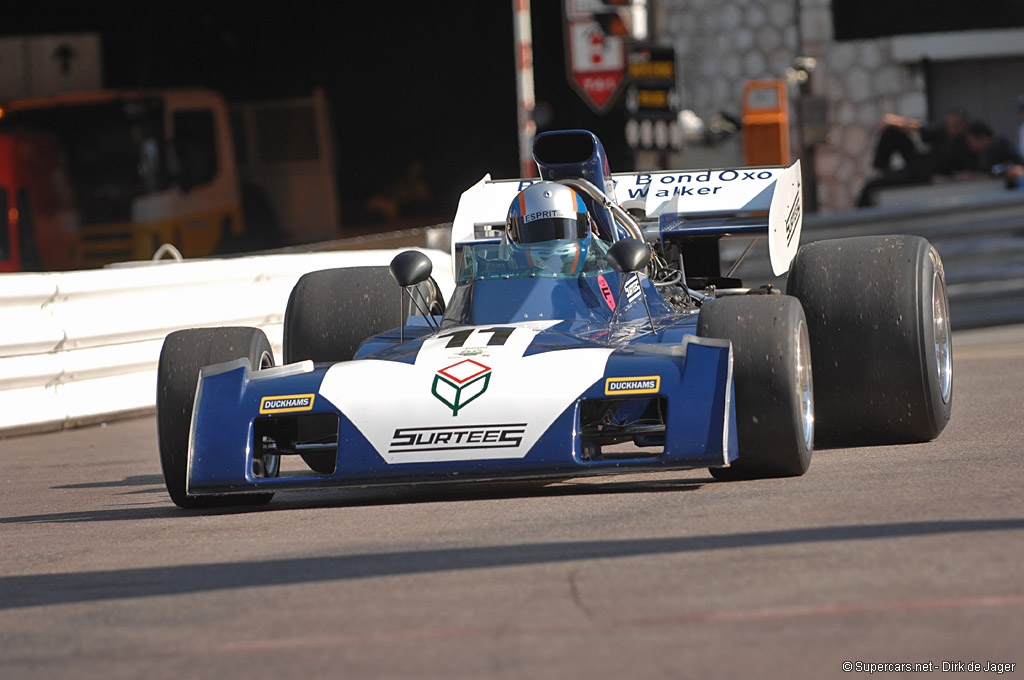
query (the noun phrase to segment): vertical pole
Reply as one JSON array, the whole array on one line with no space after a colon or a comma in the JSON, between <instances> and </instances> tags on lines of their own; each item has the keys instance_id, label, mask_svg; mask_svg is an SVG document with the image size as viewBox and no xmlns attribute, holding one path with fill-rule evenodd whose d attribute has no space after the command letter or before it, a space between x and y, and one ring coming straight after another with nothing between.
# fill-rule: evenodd
<instances>
[{"instance_id":1,"label":"vertical pole","mask_svg":"<svg viewBox=\"0 0 1024 680\"><path fill-rule=\"evenodd\" d=\"M532 144L537 129L533 118L534 104L534 84L532 54L532 35L530 14L530 0L512 0L513 12L513 26L515 47L516 81L518 102L517 109L520 173L523 178L537 176L532 157Z\"/></svg>"},{"instance_id":2,"label":"vertical pole","mask_svg":"<svg viewBox=\"0 0 1024 680\"><path fill-rule=\"evenodd\" d=\"M795 66L798 72L803 71L803 76L798 81L798 95L796 101L796 143L802 168L803 198L806 213L817 213L818 207L816 164L816 145L806 143L805 132L807 124L805 106L805 101L813 94L811 78L813 69L807 69L802 22L802 8L803 0L794 0L794 22L796 31Z\"/></svg>"}]
</instances>

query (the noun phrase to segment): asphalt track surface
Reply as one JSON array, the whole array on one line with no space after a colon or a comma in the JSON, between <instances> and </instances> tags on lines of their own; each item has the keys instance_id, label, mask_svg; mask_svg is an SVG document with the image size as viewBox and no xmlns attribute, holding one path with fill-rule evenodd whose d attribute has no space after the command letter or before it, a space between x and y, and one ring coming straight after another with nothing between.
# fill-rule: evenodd
<instances>
[{"instance_id":1,"label":"asphalt track surface","mask_svg":"<svg viewBox=\"0 0 1024 680\"><path fill-rule=\"evenodd\" d=\"M954 418L937 442L916 445L819 451L802 479L717 483L704 471L590 479L545 487L479 488L280 494L262 510L185 512L170 504L160 477L153 417L64 432L0 440L0 679L43 678L823 678L867 675L868 664L935 664L931 676L947 675L944 664L1016 664L1007 676L1024 675L1024 405L1024 330L1016 328L955 334Z\"/></svg>"}]
</instances>

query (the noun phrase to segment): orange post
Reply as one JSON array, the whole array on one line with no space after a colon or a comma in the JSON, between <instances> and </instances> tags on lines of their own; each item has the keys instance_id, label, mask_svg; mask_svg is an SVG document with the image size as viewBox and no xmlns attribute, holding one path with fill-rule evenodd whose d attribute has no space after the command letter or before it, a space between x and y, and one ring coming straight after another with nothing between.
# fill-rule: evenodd
<instances>
[{"instance_id":1,"label":"orange post","mask_svg":"<svg viewBox=\"0 0 1024 680\"><path fill-rule=\"evenodd\" d=\"M744 86L742 124L744 163L749 166L782 165L790 165L790 116L786 81L780 79L748 81Z\"/></svg>"}]
</instances>

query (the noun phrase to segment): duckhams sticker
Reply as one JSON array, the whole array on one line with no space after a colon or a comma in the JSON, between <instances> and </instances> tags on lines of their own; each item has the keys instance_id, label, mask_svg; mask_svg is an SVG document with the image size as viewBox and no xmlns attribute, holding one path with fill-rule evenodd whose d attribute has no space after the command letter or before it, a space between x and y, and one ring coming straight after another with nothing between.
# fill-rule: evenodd
<instances>
[{"instance_id":1,"label":"duckhams sticker","mask_svg":"<svg viewBox=\"0 0 1024 680\"><path fill-rule=\"evenodd\" d=\"M610 378L606 379L605 386L605 395L611 395L638 394L653 394L658 392L660 387L660 376L642 376L640 377Z\"/></svg>"},{"instance_id":2,"label":"duckhams sticker","mask_svg":"<svg viewBox=\"0 0 1024 680\"><path fill-rule=\"evenodd\" d=\"M259 413L264 414L298 412L312 410L315 394L301 394L297 395L269 396L261 398Z\"/></svg>"},{"instance_id":3,"label":"duckhams sticker","mask_svg":"<svg viewBox=\"0 0 1024 680\"><path fill-rule=\"evenodd\" d=\"M491 374L491 368L473 359L467 359L437 371L434 377L432 387L432 395L452 410L453 417L457 416L460 410L486 392L489 385Z\"/></svg>"}]
</instances>

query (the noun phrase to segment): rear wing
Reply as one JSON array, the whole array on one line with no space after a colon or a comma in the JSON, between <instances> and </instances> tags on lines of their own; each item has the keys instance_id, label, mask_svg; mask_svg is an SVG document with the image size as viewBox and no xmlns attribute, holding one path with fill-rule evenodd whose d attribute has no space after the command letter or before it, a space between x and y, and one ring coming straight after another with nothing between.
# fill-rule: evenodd
<instances>
[{"instance_id":1,"label":"rear wing","mask_svg":"<svg viewBox=\"0 0 1024 680\"><path fill-rule=\"evenodd\" d=\"M778 166L711 170L614 173L614 196L600 197L637 216L637 225L648 241L669 241L682 238L767 237L773 273L778 276L787 272L799 246L803 214L800 160L787 167ZM452 227L452 253L456 270L460 248L468 243L502 240L508 207L519 192L539 179L492 180L488 175L462 194Z\"/></svg>"}]
</instances>

